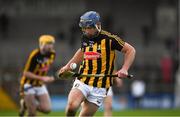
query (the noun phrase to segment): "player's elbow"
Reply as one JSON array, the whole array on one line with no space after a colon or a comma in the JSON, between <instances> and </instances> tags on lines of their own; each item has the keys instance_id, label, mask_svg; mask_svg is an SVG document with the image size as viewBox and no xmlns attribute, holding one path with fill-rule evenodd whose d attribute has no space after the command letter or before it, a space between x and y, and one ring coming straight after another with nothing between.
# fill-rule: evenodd
<instances>
[{"instance_id":1,"label":"player's elbow","mask_svg":"<svg viewBox=\"0 0 180 117\"><path fill-rule=\"evenodd\" d=\"M24 78L25 77L31 78L32 77L30 72L26 71L24 71L23 74Z\"/></svg>"},{"instance_id":2,"label":"player's elbow","mask_svg":"<svg viewBox=\"0 0 180 117\"><path fill-rule=\"evenodd\" d=\"M132 54L133 52L133 55L136 55L136 51L134 47L132 45L130 50Z\"/></svg>"},{"instance_id":3,"label":"player's elbow","mask_svg":"<svg viewBox=\"0 0 180 117\"><path fill-rule=\"evenodd\" d=\"M125 54L130 54L135 55L136 53L136 51L134 47L127 43L126 42L122 50L122 52Z\"/></svg>"},{"instance_id":4,"label":"player's elbow","mask_svg":"<svg viewBox=\"0 0 180 117\"><path fill-rule=\"evenodd\" d=\"M24 71L23 74L23 76L27 77L28 75L27 71Z\"/></svg>"},{"instance_id":5,"label":"player's elbow","mask_svg":"<svg viewBox=\"0 0 180 117\"><path fill-rule=\"evenodd\" d=\"M128 45L124 52L125 54L129 54L133 56L135 56L136 52L135 48L132 46L128 44Z\"/></svg>"}]
</instances>

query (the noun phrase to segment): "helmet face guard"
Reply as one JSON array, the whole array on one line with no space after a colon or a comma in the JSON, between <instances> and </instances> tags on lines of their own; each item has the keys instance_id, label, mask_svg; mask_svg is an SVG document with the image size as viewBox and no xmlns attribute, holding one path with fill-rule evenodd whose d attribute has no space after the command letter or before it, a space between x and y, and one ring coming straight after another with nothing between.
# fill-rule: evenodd
<instances>
[{"instance_id":1,"label":"helmet face guard","mask_svg":"<svg viewBox=\"0 0 180 117\"><path fill-rule=\"evenodd\" d=\"M95 24L96 25L92 20L89 20L81 19L79 23L79 27L84 28L95 28Z\"/></svg>"}]
</instances>

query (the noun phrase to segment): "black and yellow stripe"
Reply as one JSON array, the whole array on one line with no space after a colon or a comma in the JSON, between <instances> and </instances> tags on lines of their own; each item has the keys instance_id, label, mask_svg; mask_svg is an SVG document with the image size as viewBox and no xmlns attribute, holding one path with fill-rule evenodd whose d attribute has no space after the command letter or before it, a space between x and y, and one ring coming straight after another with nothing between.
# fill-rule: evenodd
<instances>
[{"instance_id":1,"label":"black and yellow stripe","mask_svg":"<svg viewBox=\"0 0 180 117\"><path fill-rule=\"evenodd\" d=\"M51 53L47 55L43 55L41 54L39 49L36 49L32 51L25 66L24 71L28 71L40 76L44 76L48 74L46 73L49 71L45 70L41 70L43 69L46 69L46 66L48 69L53 62L55 58L55 52L51 52ZM39 86L43 85L43 82L39 80L33 79L28 78L24 76L22 76L21 81L20 83L23 88L23 85L27 83L27 84L31 84L33 86ZM44 62L45 57L46 59Z\"/></svg>"},{"instance_id":2,"label":"black and yellow stripe","mask_svg":"<svg viewBox=\"0 0 180 117\"><path fill-rule=\"evenodd\" d=\"M122 48L124 45L124 41L123 41L118 37L116 35L112 35L109 33L105 31L101 31L101 35L100 33L98 37L97 36L95 41L94 39L94 44L91 46L88 44L82 48L83 52L97 52L101 54L101 57L94 60L95 59L91 60L85 59L84 60L81 65L80 68L79 72L82 74L112 74L114 69L115 54L115 50L113 50L111 46L113 41L117 43ZM81 81L91 86L98 87L109 88L112 84L112 78L110 77L83 77L81 78L77 78ZM86 43L88 43L87 40Z\"/></svg>"},{"instance_id":3,"label":"black and yellow stripe","mask_svg":"<svg viewBox=\"0 0 180 117\"><path fill-rule=\"evenodd\" d=\"M96 74L100 74L101 72L102 63L102 59L97 59L96 61L96 65L97 71L96 69ZM98 85L99 77L95 77L93 84L94 87L97 87ZM100 41L98 42L97 43L97 48L96 49L98 53L101 53L101 49L97 49L101 47L101 41Z\"/></svg>"}]
</instances>

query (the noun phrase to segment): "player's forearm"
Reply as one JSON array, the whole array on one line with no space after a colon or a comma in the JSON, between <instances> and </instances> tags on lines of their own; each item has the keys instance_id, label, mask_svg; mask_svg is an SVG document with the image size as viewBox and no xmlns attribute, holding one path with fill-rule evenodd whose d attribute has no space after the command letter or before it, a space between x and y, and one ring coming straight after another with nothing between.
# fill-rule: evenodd
<instances>
[{"instance_id":1,"label":"player's forearm","mask_svg":"<svg viewBox=\"0 0 180 117\"><path fill-rule=\"evenodd\" d=\"M82 53L81 49L80 50L79 48L73 57L67 64L67 66L70 66L71 63L76 63L77 64L81 62L82 62L83 58L83 51Z\"/></svg>"},{"instance_id":2,"label":"player's forearm","mask_svg":"<svg viewBox=\"0 0 180 117\"><path fill-rule=\"evenodd\" d=\"M126 43L127 45L127 49L126 49L123 51L124 55L124 63L122 67L122 69L124 69L128 71L129 68L132 64L135 58L136 51L135 51L134 47L133 47L130 45Z\"/></svg>"},{"instance_id":3,"label":"player's forearm","mask_svg":"<svg viewBox=\"0 0 180 117\"><path fill-rule=\"evenodd\" d=\"M33 79L41 80L42 78L42 76L37 75L31 72L25 71L23 74L24 76L28 78Z\"/></svg>"}]
</instances>

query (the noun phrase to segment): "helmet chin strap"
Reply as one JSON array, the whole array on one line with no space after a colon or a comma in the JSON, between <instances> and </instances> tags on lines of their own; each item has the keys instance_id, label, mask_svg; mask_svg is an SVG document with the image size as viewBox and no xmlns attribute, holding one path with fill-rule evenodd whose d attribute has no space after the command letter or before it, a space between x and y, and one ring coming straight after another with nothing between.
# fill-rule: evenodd
<instances>
[{"instance_id":1,"label":"helmet chin strap","mask_svg":"<svg viewBox=\"0 0 180 117\"><path fill-rule=\"evenodd\" d=\"M99 33L101 30L101 25L99 25L99 28L97 24L95 24L95 26Z\"/></svg>"}]
</instances>

